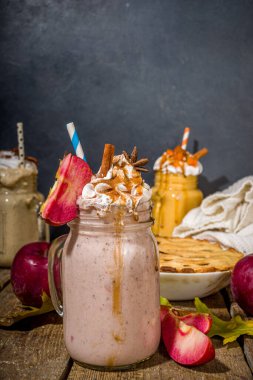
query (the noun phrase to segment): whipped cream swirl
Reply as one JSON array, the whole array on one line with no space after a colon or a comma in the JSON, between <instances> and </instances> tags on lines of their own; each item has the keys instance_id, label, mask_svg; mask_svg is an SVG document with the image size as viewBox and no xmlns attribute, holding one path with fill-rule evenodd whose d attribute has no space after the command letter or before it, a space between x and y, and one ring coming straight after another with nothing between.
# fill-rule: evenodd
<instances>
[{"instance_id":1,"label":"whipped cream swirl","mask_svg":"<svg viewBox=\"0 0 253 380\"><path fill-rule=\"evenodd\" d=\"M191 175L195 176L200 175L203 171L203 167L201 163L199 162L198 161L196 166L190 165L188 163L184 162L183 161L182 166L175 166L171 163L168 160L162 163L162 156L160 156L155 162L153 168L154 171L161 171L162 173L183 174L186 176L190 176Z\"/></svg>"},{"instance_id":2,"label":"whipped cream swirl","mask_svg":"<svg viewBox=\"0 0 253 380\"><path fill-rule=\"evenodd\" d=\"M149 202L151 198L151 190L149 186L142 178L140 172L136 170L134 166L130 163L128 161L122 153L122 155L114 156L111 168L110 168L105 177L101 178L93 176L90 183L86 184L83 189L81 197L78 200L78 204L80 208L86 209L93 207L97 210L98 214L102 216L109 211L112 206L125 206L128 212L131 213L135 212L138 206L139 205L147 202L149 208Z\"/></svg>"},{"instance_id":3,"label":"whipped cream swirl","mask_svg":"<svg viewBox=\"0 0 253 380\"><path fill-rule=\"evenodd\" d=\"M15 152L11 151L6 151L2 150L4 151L0 151L0 168L9 169L16 169L20 168L20 162L21 164L19 157ZM35 163L29 160L25 160L24 167L26 169L33 171L37 173L37 167Z\"/></svg>"}]
</instances>

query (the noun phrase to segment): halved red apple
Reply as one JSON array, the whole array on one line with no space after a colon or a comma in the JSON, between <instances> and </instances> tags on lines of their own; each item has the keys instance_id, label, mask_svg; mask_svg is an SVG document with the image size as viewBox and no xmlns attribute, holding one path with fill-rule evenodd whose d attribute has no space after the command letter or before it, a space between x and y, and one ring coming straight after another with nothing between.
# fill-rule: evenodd
<instances>
[{"instance_id":1,"label":"halved red apple","mask_svg":"<svg viewBox=\"0 0 253 380\"><path fill-rule=\"evenodd\" d=\"M56 181L47 198L41 208L41 216L51 225L59 226L67 223L77 217L78 212L77 203L77 198L81 195L83 187L91 180L92 172L88 164L80 158L69 153L61 162L56 174Z\"/></svg>"},{"instance_id":2,"label":"halved red apple","mask_svg":"<svg viewBox=\"0 0 253 380\"><path fill-rule=\"evenodd\" d=\"M170 312L163 318L162 327L162 337L168 353L173 360L180 364L190 366L195 366L206 363L215 358L215 352L211 339L194 327L186 324Z\"/></svg>"}]
</instances>

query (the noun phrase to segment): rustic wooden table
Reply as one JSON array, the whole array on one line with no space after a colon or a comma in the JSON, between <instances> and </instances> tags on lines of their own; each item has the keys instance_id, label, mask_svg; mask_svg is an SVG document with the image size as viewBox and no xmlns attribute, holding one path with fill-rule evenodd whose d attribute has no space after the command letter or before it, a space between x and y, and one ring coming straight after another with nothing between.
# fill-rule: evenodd
<instances>
[{"instance_id":1,"label":"rustic wooden table","mask_svg":"<svg viewBox=\"0 0 253 380\"><path fill-rule=\"evenodd\" d=\"M62 320L54 311L46 314L26 319L15 324L11 327L0 328L0 380L8 380L43 380L65 379L72 380L86 379L91 380L114 380L143 379L147 380L190 379L252 379L253 361L253 337L243 336L236 342L223 346L221 339L217 338L213 339L216 350L216 358L208 364L194 368L185 368L172 361L168 356L162 344L161 344L157 353L148 361L137 366L135 370L116 372L101 372L83 368L73 362L66 351L63 340ZM236 313L242 313L237 304L231 303L229 293L226 289L215 295L204 299L205 303L219 316L225 319ZM5 269L0 269L0 319L17 302L10 284L10 271ZM175 305L193 308L193 302L176 302Z\"/></svg>"}]
</instances>

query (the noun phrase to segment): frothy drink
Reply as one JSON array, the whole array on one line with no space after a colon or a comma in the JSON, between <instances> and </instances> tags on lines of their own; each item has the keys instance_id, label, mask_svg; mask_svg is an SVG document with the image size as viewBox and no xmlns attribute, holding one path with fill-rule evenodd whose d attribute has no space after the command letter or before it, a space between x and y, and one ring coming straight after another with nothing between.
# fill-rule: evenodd
<instances>
[{"instance_id":1,"label":"frothy drink","mask_svg":"<svg viewBox=\"0 0 253 380\"><path fill-rule=\"evenodd\" d=\"M64 332L65 340L68 351L72 357L79 362L89 364L93 366L116 367L125 366L138 362L150 357L157 349L160 337L159 300L159 268L158 259L150 229L150 216L146 222L139 223L133 220L131 215L124 219L125 226L117 229L117 220L105 221L97 217L91 218L88 213L83 212L81 216L80 222L71 222L71 231L63 255L62 277L63 275Z\"/></svg>"},{"instance_id":2,"label":"frothy drink","mask_svg":"<svg viewBox=\"0 0 253 380\"><path fill-rule=\"evenodd\" d=\"M169 149L160 157L156 160L154 165L155 177L155 183L153 189L152 198L154 206L153 209L153 215L155 222L153 227L153 231L155 235L166 237L172 236L174 228L179 225L184 217L191 209L199 206L203 198L203 194L198 188L198 183L197 178L201 173L203 169L201 163L197 160L208 153L206 147L194 154L189 153L186 149L186 144L175 147L174 150Z\"/></svg>"},{"instance_id":3,"label":"frothy drink","mask_svg":"<svg viewBox=\"0 0 253 380\"><path fill-rule=\"evenodd\" d=\"M135 148L130 157L126 152L114 157L112 146L106 146L100 171L84 187L82 193L77 202L80 210L78 218L69 223L70 233L64 246L62 257L62 272L64 335L66 346L72 358L80 363L94 368L115 369L127 368L150 357L157 349L160 339L159 271L159 261L156 243L151 230L152 223L150 206L151 190L143 180L140 173L148 159L137 160L137 152ZM51 252L50 257L55 255Z\"/></svg>"},{"instance_id":4,"label":"frothy drink","mask_svg":"<svg viewBox=\"0 0 253 380\"><path fill-rule=\"evenodd\" d=\"M37 166L32 160L26 160L24 166L20 166L20 161L18 156L12 151L1 151L0 154L0 266L10 267L16 252L24 245L31 242L40 240L41 237L46 240L49 236L46 236L44 222L39 220L38 215L38 209L40 204L44 199L43 195L37 191Z\"/></svg>"}]
</instances>

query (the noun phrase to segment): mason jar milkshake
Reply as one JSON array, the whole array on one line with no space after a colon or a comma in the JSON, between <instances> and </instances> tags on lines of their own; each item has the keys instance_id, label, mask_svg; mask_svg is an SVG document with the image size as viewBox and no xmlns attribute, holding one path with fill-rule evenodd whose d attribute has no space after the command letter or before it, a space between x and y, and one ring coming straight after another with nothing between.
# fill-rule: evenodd
<instances>
[{"instance_id":1,"label":"mason jar milkshake","mask_svg":"<svg viewBox=\"0 0 253 380\"><path fill-rule=\"evenodd\" d=\"M62 258L63 319L65 344L72 358L81 364L96 368L108 370L128 368L148 358L156 352L160 339L159 271L159 263L156 243L151 230L152 221L150 203L151 191L148 185L144 182L138 169L138 161L125 154L108 157L105 153L99 173L85 186L78 200L79 217L69 223L70 233L64 246ZM54 251L49 256L54 257Z\"/></svg>"},{"instance_id":2,"label":"mason jar milkshake","mask_svg":"<svg viewBox=\"0 0 253 380\"><path fill-rule=\"evenodd\" d=\"M170 237L175 227L180 224L185 215L193 208L198 207L203 199L203 195L201 191L198 187L198 177L202 172L203 168L199 160L202 157L207 154L208 150L204 148L195 154L191 154L180 146L176 146L174 150L169 149L160 156L156 161L154 165L155 179L155 184L152 190L153 212L154 223L153 230L155 235L163 237Z\"/></svg>"},{"instance_id":3,"label":"mason jar milkshake","mask_svg":"<svg viewBox=\"0 0 253 380\"><path fill-rule=\"evenodd\" d=\"M40 205L44 199L43 195L37 191L37 177L38 173L37 166L34 159L26 159L23 166L20 166L20 161L18 156L12 151L0 151L0 266L6 267L10 267L14 257L18 250L24 245L31 242L41 240L48 240L49 237L48 228L40 218L38 213Z\"/></svg>"}]
</instances>

